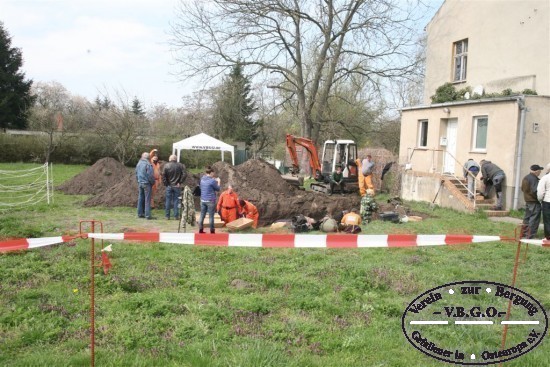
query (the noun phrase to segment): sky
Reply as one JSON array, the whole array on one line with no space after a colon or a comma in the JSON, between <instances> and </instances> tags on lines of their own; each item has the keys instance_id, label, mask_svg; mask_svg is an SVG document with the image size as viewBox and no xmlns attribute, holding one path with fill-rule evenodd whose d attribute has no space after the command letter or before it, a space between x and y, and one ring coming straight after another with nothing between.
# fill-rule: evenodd
<instances>
[{"instance_id":1,"label":"sky","mask_svg":"<svg viewBox=\"0 0 550 367\"><path fill-rule=\"evenodd\" d=\"M132 99L136 97L147 107L158 104L177 107L182 105L182 97L193 92L192 83L181 83L175 74L177 70L168 44L170 26L175 20L175 7L177 0L0 0L0 20L12 38L12 46L22 49L24 63L22 69L28 78L42 82L58 81L72 94L85 97L92 101L99 95L115 96L116 92L122 92Z\"/></svg>"},{"instance_id":2,"label":"sky","mask_svg":"<svg viewBox=\"0 0 550 367\"><path fill-rule=\"evenodd\" d=\"M200 89L194 81L180 81L177 76L177 69L168 42L170 38L170 25L176 21L175 8L179 0L0 0L0 20L12 38L12 46L22 49L24 64L22 68L27 77L36 82L60 82L72 95L80 95L93 102L98 95L115 97L117 92L127 95L131 101L136 96L146 108L160 104L175 107L182 106L182 97ZM444 0L423 0L429 4L434 12Z\"/></svg>"}]
</instances>

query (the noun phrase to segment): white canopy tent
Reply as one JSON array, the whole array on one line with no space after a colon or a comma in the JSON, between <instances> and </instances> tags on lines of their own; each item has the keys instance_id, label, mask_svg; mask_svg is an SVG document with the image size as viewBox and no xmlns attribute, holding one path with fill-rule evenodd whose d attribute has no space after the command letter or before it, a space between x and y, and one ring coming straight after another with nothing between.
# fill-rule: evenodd
<instances>
[{"instance_id":1,"label":"white canopy tent","mask_svg":"<svg viewBox=\"0 0 550 367\"><path fill-rule=\"evenodd\" d=\"M177 160L179 163L181 154L181 150L217 150L221 151L222 162L224 159L224 152L226 151L231 152L232 158L232 164L235 165L234 152L234 146L230 145L212 137L204 133L200 133L200 134L189 137L173 144L173 149L172 154L177 154Z\"/></svg>"}]
</instances>

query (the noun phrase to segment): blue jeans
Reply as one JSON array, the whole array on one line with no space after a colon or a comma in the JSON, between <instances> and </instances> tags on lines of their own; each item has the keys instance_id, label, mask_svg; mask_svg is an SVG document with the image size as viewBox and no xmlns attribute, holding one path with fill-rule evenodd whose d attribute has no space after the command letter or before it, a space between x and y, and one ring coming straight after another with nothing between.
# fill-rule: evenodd
<instances>
[{"instance_id":1,"label":"blue jeans","mask_svg":"<svg viewBox=\"0 0 550 367\"><path fill-rule=\"evenodd\" d=\"M152 185L148 184L142 184L138 184L139 189L137 211L139 217L144 217L151 218L151 201Z\"/></svg>"},{"instance_id":2,"label":"blue jeans","mask_svg":"<svg viewBox=\"0 0 550 367\"><path fill-rule=\"evenodd\" d=\"M216 204L215 202L203 201L201 199L201 211L199 221L199 230L202 231L204 227L203 228L203 223L207 212L208 212L210 221L210 231L213 232L214 230L214 219Z\"/></svg>"},{"instance_id":3,"label":"blue jeans","mask_svg":"<svg viewBox=\"0 0 550 367\"><path fill-rule=\"evenodd\" d=\"M174 218L179 219L179 205L180 201L179 197L181 194L181 188L172 186L168 186L165 190L165 214L166 218L170 218L170 211L173 207Z\"/></svg>"}]
</instances>

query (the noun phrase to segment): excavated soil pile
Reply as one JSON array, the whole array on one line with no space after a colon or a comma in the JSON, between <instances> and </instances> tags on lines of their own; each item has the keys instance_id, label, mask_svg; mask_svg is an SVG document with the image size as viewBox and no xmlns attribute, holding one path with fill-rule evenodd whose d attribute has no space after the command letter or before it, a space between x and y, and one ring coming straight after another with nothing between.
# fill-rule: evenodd
<instances>
[{"instance_id":1,"label":"excavated soil pile","mask_svg":"<svg viewBox=\"0 0 550 367\"><path fill-rule=\"evenodd\" d=\"M138 187L134 171L130 172L126 170L123 172L127 172L124 176L108 189L92 197L84 202L84 206L103 206L108 207L127 206L134 207L137 205L138 193ZM164 208L165 196L165 188L161 181L161 184L154 196L154 201L156 208ZM194 188L199 182L199 175L188 174L184 184L192 188ZM161 171L162 169L165 162L161 162Z\"/></svg>"},{"instance_id":2,"label":"excavated soil pile","mask_svg":"<svg viewBox=\"0 0 550 367\"><path fill-rule=\"evenodd\" d=\"M224 162L217 162L212 166L221 180L222 190L226 189L228 182L233 185L240 198L250 201L258 208L260 215L260 225L268 224L281 219L289 219L299 213L319 220L327 214L334 214L345 209L360 208L360 197L356 194L328 196L324 194L299 190L285 181L274 166L262 160L254 159L237 166L232 166ZM135 207L137 203L137 195L138 189L134 172L124 168L116 170L117 174L124 173L117 178L116 182L111 182L107 189L102 188L96 195L85 201L84 206L104 206L109 207L124 206ZM85 185L96 186L95 180L102 177L94 167L101 161L81 174L85 179ZM164 208L165 189L162 183L153 198L157 208ZM185 184L193 189L199 182L199 175L188 174ZM198 209L198 198L196 198L196 208ZM161 161L161 167L165 163Z\"/></svg>"},{"instance_id":3,"label":"excavated soil pile","mask_svg":"<svg viewBox=\"0 0 550 367\"><path fill-rule=\"evenodd\" d=\"M66 194L81 195L99 194L121 182L128 174L127 168L121 163L113 158L107 157L99 160L89 168L68 181L56 187L59 190Z\"/></svg>"},{"instance_id":4,"label":"excavated soil pile","mask_svg":"<svg viewBox=\"0 0 550 367\"><path fill-rule=\"evenodd\" d=\"M223 162L218 162L212 166L221 179L222 191L226 188L227 184L231 183L240 198L250 201L258 208L261 226L282 219L289 219L296 214L302 214L315 219L320 219L328 213L333 214L340 210L355 208L359 209L360 197L356 194L351 194L344 196L338 195L328 196L324 194L298 190L284 180L277 169L272 165L262 160L252 159L236 167Z\"/></svg>"}]
</instances>

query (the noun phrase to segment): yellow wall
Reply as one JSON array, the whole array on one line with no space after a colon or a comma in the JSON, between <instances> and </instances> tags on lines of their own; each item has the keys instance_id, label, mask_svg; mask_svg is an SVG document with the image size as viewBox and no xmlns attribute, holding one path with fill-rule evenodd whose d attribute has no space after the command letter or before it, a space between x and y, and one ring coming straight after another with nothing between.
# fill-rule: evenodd
<instances>
[{"instance_id":1,"label":"yellow wall","mask_svg":"<svg viewBox=\"0 0 550 367\"><path fill-rule=\"evenodd\" d=\"M508 87L518 92L526 88L535 89L539 95L550 95L550 0L446 0L427 27L426 74L424 90L424 102L430 103L430 98L438 87L447 82L452 82L453 54L453 43L468 38L467 78L465 82L454 84L457 89L467 86L474 87L481 84L487 92L500 92Z\"/></svg>"}]
</instances>

